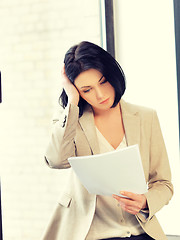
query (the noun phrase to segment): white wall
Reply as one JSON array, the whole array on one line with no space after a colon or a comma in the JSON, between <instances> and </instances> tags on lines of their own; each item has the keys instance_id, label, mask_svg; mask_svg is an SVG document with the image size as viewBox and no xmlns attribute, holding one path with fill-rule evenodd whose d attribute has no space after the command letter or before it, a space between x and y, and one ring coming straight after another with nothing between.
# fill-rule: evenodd
<instances>
[{"instance_id":1,"label":"white wall","mask_svg":"<svg viewBox=\"0 0 180 240\"><path fill-rule=\"evenodd\" d=\"M115 30L116 58L124 70L127 80L127 90L124 99L131 102L153 108L157 110L165 141L170 161L173 178L173 182L175 189L175 193L173 198L169 205L163 208L157 215L160 222L166 234L180 234L179 221L177 217L180 213L180 205L179 207L180 197L180 171L178 125L178 118L176 69L174 29L173 1L167 0L138 0L134 1L130 0L114 0L115 22Z\"/></svg>"},{"instance_id":2,"label":"white wall","mask_svg":"<svg viewBox=\"0 0 180 240\"><path fill-rule=\"evenodd\" d=\"M44 161L44 154L49 138L52 118L61 90L61 69L65 52L73 45L85 40L91 41L100 44L101 37L100 32L99 5L99 1L79 0L29 0L25 1L21 0L0 0L0 68L2 76L3 97L3 101L0 105L0 172L2 188L3 239L10 240L34 240L41 239L43 232L46 228L59 198L59 194L64 185L63 178L63 171L48 168Z\"/></svg>"}]
</instances>

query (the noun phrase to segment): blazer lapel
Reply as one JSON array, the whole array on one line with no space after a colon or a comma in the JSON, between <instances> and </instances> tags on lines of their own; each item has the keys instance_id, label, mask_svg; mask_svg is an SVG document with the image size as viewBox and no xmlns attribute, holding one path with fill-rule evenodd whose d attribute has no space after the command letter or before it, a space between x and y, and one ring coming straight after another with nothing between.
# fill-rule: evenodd
<instances>
[{"instance_id":1,"label":"blazer lapel","mask_svg":"<svg viewBox=\"0 0 180 240\"><path fill-rule=\"evenodd\" d=\"M80 117L79 122L85 134L91 149L93 155L94 154L99 154L99 146L97 138L96 130L95 128L93 112L91 107L89 105L88 108L86 111L85 110L82 116Z\"/></svg>"},{"instance_id":2,"label":"blazer lapel","mask_svg":"<svg viewBox=\"0 0 180 240\"><path fill-rule=\"evenodd\" d=\"M122 114L123 121L125 132L127 142L128 146L132 145L137 144L140 146L140 118L138 114L138 112L134 111L134 108L131 108L130 105L123 100L121 99L120 103ZM94 122L94 118L92 110L93 109L89 106L82 116L79 120L81 127L85 134L91 149L93 155L94 154L99 154L99 146Z\"/></svg>"},{"instance_id":3,"label":"blazer lapel","mask_svg":"<svg viewBox=\"0 0 180 240\"><path fill-rule=\"evenodd\" d=\"M138 114L138 112L134 111L134 109L129 107L129 104L127 103L123 100L121 100L120 103L122 113L123 123L124 125L126 138L128 146L132 145L137 144L140 146L140 118Z\"/></svg>"}]
</instances>

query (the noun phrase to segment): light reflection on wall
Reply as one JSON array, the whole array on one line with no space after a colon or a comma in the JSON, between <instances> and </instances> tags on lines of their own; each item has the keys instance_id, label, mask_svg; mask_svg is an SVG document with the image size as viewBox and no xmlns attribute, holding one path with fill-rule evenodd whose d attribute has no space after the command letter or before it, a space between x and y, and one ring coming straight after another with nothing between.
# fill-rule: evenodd
<instances>
[{"instance_id":1,"label":"light reflection on wall","mask_svg":"<svg viewBox=\"0 0 180 240\"><path fill-rule=\"evenodd\" d=\"M170 204L158 213L158 217L164 229L167 234L180 234L180 230L178 225L178 221L173 221L170 219L175 219L176 214L180 212L179 202L180 200L180 176L179 141L178 118L177 91L176 68L175 48L174 29L173 1L155 0L150 1L138 0L134 1L128 0L115 0L115 29L116 51L116 57L125 72L127 80L127 90L124 98L128 101L153 108L157 111L168 153L173 177L173 182L175 189L175 194Z\"/></svg>"}]
</instances>

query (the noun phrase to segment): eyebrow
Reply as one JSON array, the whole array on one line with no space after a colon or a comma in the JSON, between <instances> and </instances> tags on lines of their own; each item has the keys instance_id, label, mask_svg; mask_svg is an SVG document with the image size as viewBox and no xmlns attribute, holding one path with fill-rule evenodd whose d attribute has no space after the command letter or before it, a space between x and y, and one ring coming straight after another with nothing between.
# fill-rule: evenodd
<instances>
[{"instance_id":1,"label":"eyebrow","mask_svg":"<svg viewBox=\"0 0 180 240\"><path fill-rule=\"evenodd\" d=\"M92 87L90 86L83 86L79 89L85 88ZM104 76L102 74L102 77L97 81L100 82Z\"/></svg>"}]
</instances>

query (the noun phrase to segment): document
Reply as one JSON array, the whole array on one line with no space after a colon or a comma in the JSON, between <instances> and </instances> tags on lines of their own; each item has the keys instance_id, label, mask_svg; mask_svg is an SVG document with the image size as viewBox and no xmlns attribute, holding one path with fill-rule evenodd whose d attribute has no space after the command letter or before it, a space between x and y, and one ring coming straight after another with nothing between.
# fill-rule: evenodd
<instances>
[{"instance_id":1,"label":"document","mask_svg":"<svg viewBox=\"0 0 180 240\"><path fill-rule=\"evenodd\" d=\"M99 195L104 195L109 196L115 194L121 196L120 191L127 191L135 193L140 194L147 192L147 185L145 179L141 158L138 145L133 145L125 148L106 153L88 156L72 157L68 159L69 162L75 173L83 185L88 191L89 193Z\"/></svg>"}]
</instances>

